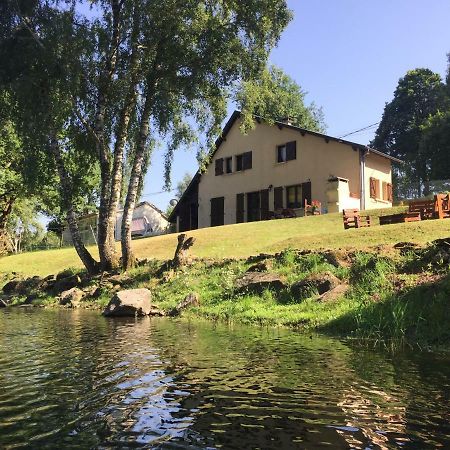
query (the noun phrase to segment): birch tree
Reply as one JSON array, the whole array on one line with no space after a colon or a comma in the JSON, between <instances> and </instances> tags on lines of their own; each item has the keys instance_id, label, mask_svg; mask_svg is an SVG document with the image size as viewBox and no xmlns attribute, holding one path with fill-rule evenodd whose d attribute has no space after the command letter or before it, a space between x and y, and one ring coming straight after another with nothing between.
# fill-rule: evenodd
<instances>
[{"instance_id":1,"label":"birch tree","mask_svg":"<svg viewBox=\"0 0 450 450\"><path fill-rule=\"evenodd\" d=\"M0 28L24 35L34 52L30 57L36 64L24 71L39 69L44 75L39 79L45 87L39 106L39 113L31 122L42 137L41 145L48 148L60 178L62 197L75 247L89 272L117 268L119 258L115 250L114 229L116 214L124 182L124 167L128 168L130 174L127 181L122 228L122 265L126 269L133 265L130 230L133 211L150 159L151 142L162 141L166 146L166 175L170 173L171 159L176 148L199 141L199 136L206 136L200 147L199 159L211 145L226 111L226 102L239 81L253 79L265 65L269 52L276 44L291 15L284 0L251 0L244 2L229 0L102 0L80 1L36 0L30 3L7 0L8 7ZM71 192L76 184L75 160L80 152L92 166L94 158L100 172L98 237L99 265L79 240L77 229L77 213Z\"/></svg>"}]
</instances>

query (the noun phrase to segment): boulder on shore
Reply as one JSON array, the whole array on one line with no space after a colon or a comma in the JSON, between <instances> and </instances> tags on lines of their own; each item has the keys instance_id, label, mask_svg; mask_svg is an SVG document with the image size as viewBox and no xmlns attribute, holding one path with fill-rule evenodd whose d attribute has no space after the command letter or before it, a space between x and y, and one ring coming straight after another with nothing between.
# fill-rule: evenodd
<instances>
[{"instance_id":1,"label":"boulder on shore","mask_svg":"<svg viewBox=\"0 0 450 450\"><path fill-rule=\"evenodd\" d=\"M238 291L245 292L249 292L259 294L268 289L278 291L286 287L279 275L272 273L251 272L247 272L241 277L237 279L235 285Z\"/></svg>"},{"instance_id":2,"label":"boulder on shore","mask_svg":"<svg viewBox=\"0 0 450 450\"><path fill-rule=\"evenodd\" d=\"M75 307L79 306L80 301L84 298L85 294L82 290L76 287L75 287L61 293L59 303L61 305Z\"/></svg>"},{"instance_id":3,"label":"boulder on shore","mask_svg":"<svg viewBox=\"0 0 450 450\"><path fill-rule=\"evenodd\" d=\"M252 265L247 269L246 273L253 272L267 272L273 268L273 261L271 260L263 260Z\"/></svg>"},{"instance_id":4,"label":"boulder on shore","mask_svg":"<svg viewBox=\"0 0 450 450\"><path fill-rule=\"evenodd\" d=\"M115 294L110 301L103 312L103 316L111 317L130 316L163 315L163 313L151 303L152 297L151 292L147 289L130 289L120 291Z\"/></svg>"},{"instance_id":5,"label":"boulder on shore","mask_svg":"<svg viewBox=\"0 0 450 450\"><path fill-rule=\"evenodd\" d=\"M296 296L300 298L306 298L311 296L313 292L317 292L320 295L324 294L329 291L335 288L340 284L340 280L330 272L319 273L310 275L304 279L300 281L294 283L291 287L291 293Z\"/></svg>"},{"instance_id":6,"label":"boulder on shore","mask_svg":"<svg viewBox=\"0 0 450 450\"><path fill-rule=\"evenodd\" d=\"M19 285L19 283L22 281L18 279L13 279L5 284L2 289L3 293L8 294L10 294L14 292Z\"/></svg>"},{"instance_id":7,"label":"boulder on shore","mask_svg":"<svg viewBox=\"0 0 450 450\"><path fill-rule=\"evenodd\" d=\"M62 278L56 281L52 289L55 294L58 294L71 289L78 286L81 282L80 276L76 275L72 275L65 278Z\"/></svg>"},{"instance_id":8,"label":"boulder on shore","mask_svg":"<svg viewBox=\"0 0 450 450\"><path fill-rule=\"evenodd\" d=\"M178 303L176 307L172 309L169 313L169 316L173 316L172 317L180 315L181 312L185 309L192 306L199 306L200 304L200 299L199 294L195 293L190 293L180 302Z\"/></svg>"},{"instance_id":9,"label":"boulder on shore","mask_svg":"<svg viewBox=\"0 0 450 450\"><path fill-rule=\"evenodd\" d=\"M341 284L330 290L321 295L318 299L318 301L323 302L331 302L336 301L344 297L346 293L347 293L349 289L349 285L347 284Z\"/></svg>"}]
</instances>

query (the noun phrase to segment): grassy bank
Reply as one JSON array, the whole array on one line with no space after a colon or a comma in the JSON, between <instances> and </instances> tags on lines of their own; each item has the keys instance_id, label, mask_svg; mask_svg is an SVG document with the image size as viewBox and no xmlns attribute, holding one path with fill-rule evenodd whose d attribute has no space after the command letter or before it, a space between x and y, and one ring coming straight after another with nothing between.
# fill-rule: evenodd
<instances>
[{"instance_id":1,"label":"grassy bank","mask_svg":"<svg viewBox=\"0 0 450 450\"><path fill-rule=\"evenodd\" d=\"M215 321L234 322L267 326L286 326L306 332L316 331L332 335L359 339L371 344L398 347L409 345L422 347L446 345L450 344L450 280L449 269L450 253L438 246L434 245L423 248L397 249L391 246L353 251L333 251L304 253L289 248L258 263L263 265L263 272L279 276L284 285L276 289L267 288L257 293L238 287L238 282L255 264L255 259L199 260L181 270L160 272L161 262L154 261L146 266L135 269L123 276L122 288L146 287L152 291L154 303L167 312L173 308L189 294L195 292L200 296L200 306L189 309L182 314L186 317L200 317ZM321 296L313 285L301 294L292 289L299 281L315 277L319 278L325 274L336 276L339 284L336 295ZM107 283L97 299L86 298L84 302L87 307L104 307L112 296L113 286ZM36 304L56 304L58 299L44 296L35 300Z\"/></svg>"},{"instance_id":2,"label":"grassy bank","mask_svg":"<svg viewBox=\"0 0 450 450\"><path fill-rule=\"evenodd\" d=\"M277 252L287 248L308 249L327 249L350 248L363 250L371 246L391 244L401 241L407 241L421 244L450 235L450 221L437 220L385 226L377 226L379 215L393 213L406 208L391 208L393 209L370 211L375 223L372 228L343 230L341 214L331 214L320 216L239 224L192 231L188 233L197 239L192 251L192 255L203 258L243 258L263 252ZM70 267L81 268L81 264L73 247L63 249L34 252L0 258L0 272L15 272L30 276L35 275L45 276ZM139 258L155 258L161 260L172 258L178 235L172 234L133 241L133 249ZM95 248L89 249L97 256Z\"/></svg>"},{"instance_id":3,"label":"grassy bank","mask_svg":"<svg viewBox=\"0 0 450 450\"><path fill-rule=\"evenodd\" d=\"M201 305L184 312L186 316L204 317L211 320L273 326L284 326L362 339L368 342L399 346L408 344L424 346L450 344L450 245L443 243L429 244L433 239L448 237L450 221L439 220L344 231L341 216L337 214L322 216L252 223L198 230L189 233L197 238L191 253L197 257L192 264L177 272L169 271L161 273L162 260L171 259L175 246L176 234L134 241L134 247L138 256L155 258L148 265L135 269L124 275L122 288L146 287L152 291L155 303L168 312L189 294L195 292L200 295ZM0 260L0 271L4 273L3 280L11 279L11 272L18 272L27 276L54 273L71 266L75 272L80 270L72 248L7 257ZM239 288L237 281L245 275L258 258L248 256L268 252L275 256L263 257L264 268L258 270L278 276L282 282L282 288L267 288L257 292ZM293 289L297 282L328 274L336 278L338 287L331 296L321 296L314 285L300 294ZM95 307L106 305L116 287L107 282L101 285L94 298L85 297L83 304ZM39 294L34 304L55 304L59 299ZM393 243L410 242L408 246L399 248ZM14 299L13 303L23 302L25 297ZM371 212L375 217L384 211ZM98 285L98 281L94 280L89 284Z\"/></svg>"}]
</instances>

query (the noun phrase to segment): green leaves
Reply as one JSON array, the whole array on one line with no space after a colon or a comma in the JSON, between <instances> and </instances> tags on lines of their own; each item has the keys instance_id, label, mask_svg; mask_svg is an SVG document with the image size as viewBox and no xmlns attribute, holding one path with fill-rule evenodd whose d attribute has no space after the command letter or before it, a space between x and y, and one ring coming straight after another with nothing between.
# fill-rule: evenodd
<instances>
[{"instance_id":1,"label":"green leaves","mask_svg":"<svg viewBox=\"0 0 450 450\"><path fill-rule=\"evenodd\" d=\"M280 69L274 66L270 66L269 68L264 70L259 78L246 81L243 82L237 92L237 103L243 114L242 131L247 132L254 127L254 115L267 119L269 122L283 119L289 117L293 125L315 131L323 132L325 129L322 110L313 104L305 105L305 93L297 83Z\"/></svg>"},{"instance_id":2,"label":"green leaves","mask_svg":"<svg viewBox=\"0 0 450 450\"><path fill-rule=\"evenodd\" d=\"M371 144L375 148L385 151L391 155L405 160L406 165L401 168L403 178L418 187L413 189L407 187L401 195L408 197L417 188L416 195L428 194L428 187L430 176L430 166L433 155L427 151L425 146L421 146L423 127L429 118L440 110L446 110L449 105L449 99L446 95L444 85L440 76L428 69L416 69L407 72L406 76L401 78L395 91L393 100L386 105L381 122L376 132L375 138Z\"/></svg>"}]
</instances>

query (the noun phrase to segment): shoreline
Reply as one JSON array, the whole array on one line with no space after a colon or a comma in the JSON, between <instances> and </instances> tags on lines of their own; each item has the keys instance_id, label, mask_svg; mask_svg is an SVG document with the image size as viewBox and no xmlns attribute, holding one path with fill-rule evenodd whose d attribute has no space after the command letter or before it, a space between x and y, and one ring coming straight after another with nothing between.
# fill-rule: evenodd
<instances>
[{"instance_id":1,"label":"shoreline","mask_svg":"<svg viewBox=\"0 0 450 450\"><path fill-rule=\"evenodd\" d=\"M303 332L317 332L340 338L353 338L363 342L382 342L384 346L425 348L450 344L450 333L448 299L450 295L450 278L448 269L450 261L450 247L445 240L438 240L424 247L409 243L380 246L363 251L346 249L317 251L286 250L276 254L263 254L244 259L197 259L179 270L168 270L161 272L161 262L147 259L141 266L122 274L107 274L90 280L81 272L65 271L55 276L42 279L35 277L19 281L15 288L22 294L9 293L9 305L14 306L75 307L100 310L104 308L114 293L121 289L146 288L152 292L152 302L167 314L189 294L196 293L200 299L200 305L188 309L182 313L185 317L200 318L215 321L291 328ZM79 297L60 306L62 292L56 293L53 287L63 284L75 291ZM11 286L11 277L5 277L2 298Z\"/></svg>"}]
</instances>

